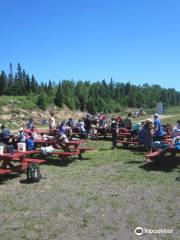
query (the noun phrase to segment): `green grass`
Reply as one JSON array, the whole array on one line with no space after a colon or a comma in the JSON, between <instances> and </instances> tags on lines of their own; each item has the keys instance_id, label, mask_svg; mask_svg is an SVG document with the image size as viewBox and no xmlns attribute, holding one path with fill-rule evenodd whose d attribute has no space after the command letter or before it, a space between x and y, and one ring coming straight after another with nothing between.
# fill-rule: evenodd
<instances>
[{"instance_id":1,"label":"green grass","mask_svg":"<svg viewBox=\"0 0 180 240\"><path fill-rule=\"evenodd\" d=\"M0 187L1 194L0 201L0 215L5 217L0 219L3 223L3 227L0 231L0 239L27 239L32 235L34 239L112 239L108 236L114 236L114 239L123 239L125 233L128 239L138 239L134 234L134 229L138 226L147 227L174 227L178 232L178 217L177 213L178 209L179 182L175 180L180 174L176 161L172 160L155 164L145 165L144 161L143 152L134 148L124 149L121 147L115 150L111 150L111 141L90 141L87 145L96 147L95 151L89 152L84 155L85 159L81 161L76 159L63 162L50 158L47 164L41 166L42 175L47 178L36 184L20 184L20 180L27 178L25 174L15 178L10 179L6 179ZM177 239L177 233L170 238L173 240Z\"/></svg>"},{"instance_id":2,"label":"green grass","mask_svg":"<svg viewBox=\"0 0 180 240\"><path fill-rule=\"evenodd\" d=\"M164 119L161 121L165 124L170 123L174 126L176 126L177 119L178 120L180 120L180 113L178 113L175 115Z\"/></svg>"},{"instance_id":3,"label":"green grass","mask_svg":"<svg viewBox=\"0 0 180 240\"><path fill-rule=\"evenodd\" d=\"M32 109L37 108L36 103L36 97L34 96L1 96L0 99L0 107L3 107L9 105L13 105L15 109L16 108L21 108L27 110L34 110Z\"/></svg>"}]
</instances>

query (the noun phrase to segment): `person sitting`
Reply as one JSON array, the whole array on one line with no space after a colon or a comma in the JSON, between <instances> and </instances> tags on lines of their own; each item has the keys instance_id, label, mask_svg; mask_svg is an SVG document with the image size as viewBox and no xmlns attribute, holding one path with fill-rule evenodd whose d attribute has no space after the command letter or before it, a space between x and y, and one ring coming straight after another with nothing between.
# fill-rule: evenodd
<instances>
[{"instance_id":1,"label":"person sitting","mask_svg":"<svg viewBox=\"0 0 180 240\"><path fill-rule=\"evenodd\" d=\"M132 118L131 120L132 113L128 113L128 114L125 120L124 119L125 127L126 129L131 130L132 128Z\"/></svg>"},{"instance_id":2,"label":"person sitting","mask_svg":"<svg viewBox=\"0 0 180 240\"><path fill-rule=\"evenodd\" d=\"M99 127L102 128L105 126L106 122L106 116L101 112L99 116Z\"/></svg>"},{"instance_id":3,"label":"person sitting","mask_svg":"<svg viewBox=\"0 0 180 240\"><path fill-rule=\"evenodd\" d=\"M12 143L13 146L16 150L18 147L18 143L25 143L26 141L26 134L24 133L24 129L22 128L20 128L18 134L13 138Z\"/></svg>"},{"instance_id":4,"label":"person sitting","mask_svg":"<svg viewBox=\"0 0 180 240\"><path fill-rule=\"evenodd\" d=\"M142 128L142 123L138 123L140 122L136 123L132 126L132 131L131 132L134 139L138 140L139 138L139 134Z\"/></svg>"},{"instance_id":5,"label":"person sitting","mask_svg":"<svg viewBox=\"0 0 180 240\"><path fill-rule=\"evenodd\" d=\"M8 128L7 129L5 125L3 125L1 126L1 130L2 130L0 134L0 138L3 143L8 144L10 139L10 130Z\"/></svg>"},{"instance_id":6,"label":"person sitting","mask_svg":"<svg viewBox=\"0 0 180 240\"><path fill-rule=\"evenodd\" d=\"M99 120L99 127L102 128L106 125L104 124L106 124L105 119L103 119L103 118Z\"/></svg>"},{"instance_id":7,"label":"person sitting","mask_svg":"<svg viewBox=\"0 0 180 240\"><path fill-rule=\"evenodd\" d=\"M84 123L82 119L79 119L76 125L76 128L81 132L85 132L86 131L84 125Z\"/></svg>"},{"instance_id":8,"label":"person sitting","mask_svg":"<svg viewBox=\"0 0 180 240\"><path fill-rule=\"evenodd\" d=\"M29 150L34 150L36 147L36 145L33 137L31 132L28 133L28 138L27 136L25 143L26 141L26 149Z\"/></svg>"},{"instance_id":9,"label":"person sitting","mask_svg":"<svg viewBox=\"0 0 180 240\"><path fill-rule=\"evenodd\" d=\"M177 120L176 125L176 129L180 130L180 120Z\"/></svg>"},{"instance_id":10,"label":"person sitting","mask_svg":"<svg viewBox=\"0 0 180 240\"><path fill-rule=\"evenodd\" d=\"M75 121L71 118L69 118L67 123L67 127L68 126L72 128L75 127Z\"/></svg>"},{"instance_id":11,"label":"person sitting","mask_svg":"<svg viewBox=\"0 0 180 240\"><path fill-rule=\"evenodd\" d=\"M173 127L171 123L167 123L165 126L165 130L164 128L166 135L171 135L173 132Z\"/></svg>"},{"instance_id":12,"label":"person sitting","mask_svg":"<svg viewBox=\"0 0 180 240\"><path fill-rule=\"evenodd\" d=\"M26 141L26 136L24 132L24 130L25 129L21 128L20 127L18 135L16 137L18 143L22 143Z\"/></svg>"},{"instance_id":13,"label":"person sitting","mask_svg":"<svg viewBox=\"0 0 180 240\"><path fill-rule=\"evenodd\" d=\"M59 126L58 132L63 134L67 135L67 130L69 129L68 125L67 127L65 121L62 121L60 125Z\"/></svg>"},{"instance_id":14,"label":"person sitting","mask_svg":"<svg viewBox=\"0 0 180 240\"><path fill-rule=\"evenodd\" d=\"M85 138L85 140L88 136L88 133L86 132L85 125L83 119L79 119L76 125L76 131L77 129L80 133L79 137L80 135L80 138Z\"/></svg>"},{"instance_id":15,"label":"person sitting","mask_svg":"<svg viewBox=\"0 0 180 240\"><path fill-rule=\"evenodd\" d=\"M33 118L29 119L29 121L26 126L27 126L27 129L30 129L28 130L33 131L35 127L35 125L33 119L31 119Z\"/></svg>"},{"instance_id":16,"label":"person sitting","mask_svg":"<svg viewBox=\"0 0 180 240\"><path fill-rule=\"evenodd\" d=\"M121 116L116 117L118 118L119 122L119 128L125 128L125 124L123 118L122 120Z\"/></svg>"},{"instance_id":17,"label":"person sitting","mask_svg":"<svg viewBox=\"0 0 180 240\"><path fill-rule=\"evenodd\" d=\"M175 140L175 148L178 150L180 150L180 137L177 137Z\"/></svg>"},{"instance_id":18,"label":"person sitting","mask_svg":"<svg viewBox=\"0 0 180 240\"><path fill-rule=\"evenodd\" d=\"M58 131L55 136L56 142L54 146L56 147L54 148L61 148L65 149L66 145L66 142L70 141L69 140L66 134L62 131Z\"/></svg>"}]
</instances>

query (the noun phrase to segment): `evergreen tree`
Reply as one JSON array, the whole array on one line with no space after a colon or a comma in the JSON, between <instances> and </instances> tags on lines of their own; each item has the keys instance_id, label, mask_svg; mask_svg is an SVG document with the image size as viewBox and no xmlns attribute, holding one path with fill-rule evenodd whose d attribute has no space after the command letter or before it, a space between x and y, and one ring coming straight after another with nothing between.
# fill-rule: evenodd
<instances>
[{"instance_id":1,"label":"evergreen tree","mask_svg":"<svg viewBox=\"0 0 180 240\"><path fill-rule=\"evenodd\" d=\"M32 75L31 80L31 90L33 93L37 93L37 83L35 78L34 75Z\"/></svg>"},{"instance_id":2,"label":"evergreen tree","mask_svg":"<svg viewBox=\"0 0 180 240\"><path fill-rule=\"evenodd\" d=\"M90 97L87 104L87 109L90 114L96 114L97 111L95 106L94 99L91 97Z\"/></svg>"},{"instance_id":3,"label":"evergreen tree","mask_svg":"<svg viewBox=\"0 0 180 240\"><path fill-rule=\"evenodd\" d=\"M6 91L7 83L7 77L4 71L2 71L0 75L0 95L4 95Z\"/></svg>"},{"instance_id":4,"label":"evergreen tree","mask_svg":"<svg viewBox=\"0 0 180 240\"><path fill-rule=\"evenodd\" d=\"M46 100L47 96L44 94L42 94L37 97L37 102L36 103L39 108L43 110L46 110L47 105L47 101Z\"/></svg>"},{"instance_id":5,"label":"evergreen tree","mask_svg":"<svg viewBox=\"0 0 180 240\"><path fill-rule=\"evenodd\" d=\"M64 97L61 84L59 82L59 85L56 93L54 98L54 102L58 107L62 107L64 103Z\"/></svg>"},{"instance_id":6,"label":"evergreen tree","mask_svg":"<svg viewBox=\"0 0 180 240\"><path fill-rule=\"evenodd\" d=\"M27 89L27 93L30 93L31 89L31 82L28 74L26 75L26 79L25 88Z\"/></svg>"}]
</instances>

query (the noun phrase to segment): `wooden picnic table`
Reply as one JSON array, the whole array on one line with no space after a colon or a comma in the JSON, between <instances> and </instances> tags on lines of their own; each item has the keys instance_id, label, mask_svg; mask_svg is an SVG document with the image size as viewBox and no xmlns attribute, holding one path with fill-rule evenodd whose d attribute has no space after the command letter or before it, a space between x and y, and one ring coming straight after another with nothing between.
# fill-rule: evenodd
<instances>
[{"instance_id":1,"label":"wooden picnic table","mask_svg":"<svg viewBox=\"0 0 180 240\"><path fill-rule=\"evenodd\" d=\"M33 132L31 133L36 132L36 133L41 135L49 133L50 130L48 129L41 129L37 130L39 129L34 129L33 131L29 129L24 129L25 134L26 133L30 133Z\"/></svg>"},{"instance_id":2,"label":"wooden picnic table","mask_svg":"<svg viewBox=\"0 0 180 240\"><path fill-rule=\"evenodd\" d=\"M40 130L35 130L36 133L41 135L46 134L48 134L50 130L48 129L38 129Z\"/></svg>"},{"instance_id":3,"label":"wooden picnic table","mask_svg":"<svg viewBox=\"0 0 180 240\"><path fill-rule=\"evenodd\" d=\"M173 145L170 145L165 148L159 149L153 149L154 151L145 155L144 155L146 159L147 162L150 162L148 161L152 162L159 159L164 157L164 155L168 154L166 153L171 153L171 156L174 157L176 156L176 153L180 153L180 150L179 149L175 149L177 148Z\"/></svg>"},{"instance_id":4,"label":"wooden picnic table","mask_svg":"<svg viewBox=\"0 0 180 240\"><path fill-rule=\"evenodd\" d=\"M48 144L48 140L42 139L35 139L34 142L36 147L39 146L40 146L40 147Z\"/></svg>"},{"instance_id":5,"label":"wooden picnic table","mask_svg":"<svg viewBox=\"0 0 180 240\"><path fill-rule=\"evenodd\" d=\"M88 142L88 140L82 140L84 139L80 140L74 140L63 143L65 144L65 146L64 150L68 150L70 151L73 149L69 147L72 146L73 146L75 151L77 151L80 145L80 144Z\"/></svg>"},{"instance_id":6,"label":"wooden picnic table","mask_svg":"<svg viewBox=\"0 0 180 240\"><path fill-rule=\"evenodd\" d=\"M30 151L20 152L16 151L12 154L13 153L8 153L0 154L0 161L2 161L1 167L0 170L0 174L6 173L7 172L8 174L8 171L4 171L4 170L8 170L12 172L19 172L27 169L29 163L32 162L40 164L41 163L45 162L45 160L40 159L36 159L28 158L27 156L37 153L37 151L36 150L32 150ZM15 162L17 162L20 164L16 164L15 166Z\"/></svg>"},{"instance_id":7,"label":"wooden picnic table","mask_svg":"<svg viewBox=\"0 0 180 240\"><path fill-rule=\"evenodd\" d=\"M130 132L126 132L122 133L123 132L119 133L118 132L118 136L123 137L128 137L132 136L132 133Z\"/></svg>"},{"instance_id":8,"label":"wooden picnic table","mask_svg":"<svg viewBox=\"0 0 180 240\"><path fill-rule=\"evenodd\" d=\"M67 157L73 155L78 155L79 160L80 159L83 159L82 154L86 152L87 151L95 150L95 148L83 146L81 147L80 145L83 143L85 143L89 141L87 140L81 139L83 140L74 140L63 143L63 145L61 145L61 149L65 152L56 152L56 151L51 154L55 154L60 155L58 156L62 158ZM67 152L67 156L66 154Z\"/></svg>"}]
</instances>

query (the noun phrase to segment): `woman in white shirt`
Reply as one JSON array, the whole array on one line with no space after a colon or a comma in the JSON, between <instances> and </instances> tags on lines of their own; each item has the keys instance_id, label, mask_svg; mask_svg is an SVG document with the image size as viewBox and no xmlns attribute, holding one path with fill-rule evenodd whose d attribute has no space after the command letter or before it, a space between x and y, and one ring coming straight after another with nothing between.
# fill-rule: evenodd
<instances>
[{"instance_id":1,"label":"woman in white shirt","mask_svg":"<svg viewBox=\"0 0 180 240\"><path fill-rule=\"evenodd\" d=\"M56 124L54 116L54 113L49 114L51 115L49 119L49 129L55 129L56 128Z\"/></svg>"}]
</instances>

